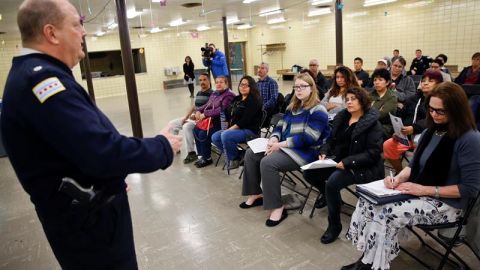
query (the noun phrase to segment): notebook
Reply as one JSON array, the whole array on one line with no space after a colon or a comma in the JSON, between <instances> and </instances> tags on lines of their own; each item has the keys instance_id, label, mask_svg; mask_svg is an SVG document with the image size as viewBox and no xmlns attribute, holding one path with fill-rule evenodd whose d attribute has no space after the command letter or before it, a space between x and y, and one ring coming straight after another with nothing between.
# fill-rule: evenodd
<instances>
[{"instance_id":1,"label":"notebook","mask_svg":"<svg viewBox=\"0 0 480 270\"><path fill-rule=\"evenodd\" d=\"M399 191L385 187L383 179L379 180L366 184L361 184L356 186L356 190L359 195L363 198L372 203L376 205L380 205L416 198L416 196L408 194L403 194Z\"/></svg>"}]
</instances>

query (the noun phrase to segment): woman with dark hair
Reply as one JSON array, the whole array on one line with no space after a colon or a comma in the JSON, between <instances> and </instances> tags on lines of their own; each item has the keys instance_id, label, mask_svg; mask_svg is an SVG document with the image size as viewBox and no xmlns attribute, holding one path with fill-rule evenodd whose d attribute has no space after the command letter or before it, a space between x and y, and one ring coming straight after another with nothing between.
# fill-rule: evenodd
<instances>
[{"instance_id":1,"label":"woman with dark hair","mask_svg":"<svg viewBox=\"0 0 480 270\"><path fill-rule=\"evenodd\" d=\"M281 198L280 177L279 172L298 170L302 166L314 161L318 153L318 148L329 134L328 115L324 106L320 104L315 86L314 80L309 74L305 73L297 76L294 82L295 94L285 114L275 128L268 142L266 151L261 153L255 153L249 148L245 155L245 169L243 177L242 195L248 196L247 200L239 205L243 209L261 205L270 212L269 217L265 224L270 227L276 226L288 217Z\"/></svg>"},{"instance_id":2,"label":"woman with dark hair","mask_svg":"<svg viewBox=\"0 0 480 270\"><path fill-rule=\"evenodd\" d=\"M215 85L216 89L210 96L206 104L198 108L194 115L197 123L193 131L198 154L202 157L193 164L198 168L201 168L209 165L213 163L211 156L211 140L212 134L221 129L222 124L221 121L221 115L225 113L226 110L230 105L235 96L235 95L229 88L227 78L224 76L217 76L215 79ZM201 127L201 123L205 123L207 124Z\"/></svg>"},{"instance_id":3,"label":"woman with dark hair","mask_svg":"<svg viewBox=\"0 0 480 270\"><path fill-rule=\"evenodd\" d=\"M383 161L381 157L382 145L382 128L378 121L378 110L371 108L368 92L357 87L346 90L346 108L338 113L334 118L331 136L327 140L326 144L321 145L319 159L323 160L330 155L337 163L336 168L324 168L304 171L304 178L310 183L319 189L322 194L314 206L318 208L328 206L328 228L321 238L322 243L327 244L336 240L342 229L340 218L340 209L342 201L340 191L344 188L355 183L364 183L384 177Z\"/></svg>"},{"instance_id":4,"label":"woman with dark hair","mask_svg":"<svg viewBox=\"0 0 480 270\"><path fill-rule=\"evenodd\" d=\"M469 199L477 195L480 190L480 134L476 129L474 119L466 95L461 87L454 83L445 82L438 85L426 98L427 118L427 128L423 133L411 163L394 177L387 176L384 180L385 187L398 190L405 194L410 194L418 197L400 202L377 205L371 204L361 197L357 203L356 209L352 216L350 227L346 237L356 245L357 249L363 252L363 256L355 263L342 267L342 270L365 269L389 269L391 261L399 254L398 234L406 225L447 223L455 221L462 213L462 209Z\"/></svg>"},{"instance_id":5,"label":"woman with dark hair","mask_svg":"<svg viewBox=\"0 0 480 270\"><path fill-rule=\"evenodd\" d=\"M442 74L438 71L434 71L429 69L422 76L421 87L421 91L414 96L410 97L405 103L405 105L402 109L398 110L396 115L401 118L404 126L401 130L402 134L409 137L409 145L402 144L398 139L398 137L394 135L389 139L384 142L383 146L384 158L389 161L397 174L402 170L402 162L401 158L403 154L410 149L414 150L414 139L417 135L419 136L426 127L425 119L426 115L425 101L426 97L439 83L443 82Z\"/></svg>"},{"instance_id":6,"label":"woman with dark hair","mask_svg":"<svg viewBox=\"0 0 480 270\"><path fill-rule=\"evenodd\" d=\"M345 91L353 87L360 87L356 78L356 77L350 68L344 66L340 66L335 69L334 74L334 81L332 84L332 88L328 91L324 97L321 102L326 108L330 114L335 114L345 108Z\"/></svg>"},{"instance_id":7,"label":"woman with dark hair","mask_svg":"<svg viewBox=\"0 0 480 270\"><path fill-rule=\"evenodd\" d=\"M188 87L190 94L190 98L193 98L194 96L194 78L195 80L194 71L194 64L190 56L186 56L184 61L186 62L183 65L184 79Z\"/></svg>"},{"instance_id":8,"label":"woman with dark hair","mask_svg":"<svg viewBox=\"0 0 480 270\"><path fill-rule=\"evenodd\" d=\"M238 88L240 94L234 98L230 107L227 109L226 114L230 119L228 129L215 132L212 136L212 143L222 152L226 152L228 170L238 168L240 159L237 148L237 144L244 142L258 135L260 131L260 122L262 119L262 101L255 80L250 76L245 76L241 78Z\"/></svg>"},{"instance_id":9,"label":"woman with dark hair","mask_svg":"<svg viewBox=\"0 0 480 270\"><path fill-rule=\"evenodd\" d=\"M389 113L395 114L397 106L397 97L394 91L389 88L391 81L391 76L389 71L385 69L377 69L373 72L372 76L374 84L374 90L371 94L372 103L372 107L377 109L379 112L379 117L378 119L382 126L384 133L384 140L385 140L391 137L393 133L393 127L390 118Z\"/></svg>"}]
</instances>

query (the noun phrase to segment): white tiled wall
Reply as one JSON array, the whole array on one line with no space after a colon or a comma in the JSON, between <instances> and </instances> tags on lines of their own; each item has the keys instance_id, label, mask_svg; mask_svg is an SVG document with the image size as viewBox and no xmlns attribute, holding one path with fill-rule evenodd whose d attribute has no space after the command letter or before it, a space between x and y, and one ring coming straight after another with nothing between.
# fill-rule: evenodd
<instances>
[{"instance_id":1,"label":"white tiled wall","mask_svg":"<svg viewBox=\"0 0 480 270\"><path fill-rule=\"evenodd\" d=\"M417 48L421 48L426 55L435 56L442 52L449 56L448 64L458 64L460 69L470 64L471 55L480 49L480 0L436 0L430 5L412 9L402 6L413 1L399 1L395 3L366 9L368 15L350 18L347 4L343 13L344 61L346 65L352 66L353 58L360 55L364 60L366 69L373 69L378 59L384 56L391 56L392 50L398 48L409 64ZM248 73L253 74L253 66L263 61L270 64L271 73L275 78L277 69L288 68L295 64L306 66L311 58L319 59L321 69L325 69L327 65L335 65L335 15L331 14L307 19L318 21L307 26L301 19L289 18L288 23L273 26L261 26L248 30L237 30L229 29L229 42L246 41ZM131 33L131 48L145 48L148 73L136 75L138 91L143 92L163 89L163 80L179 79L184 76L165 76L163 71L164 67L178 66L181 70L186 54L191 56L197 68L201 67L200 48L207 42L215 43L223 52L223 34L219 29L210 31L200 32L198 38L192 37L190 33L182 33L170 32L154 34L141 39L136 33ZM11 58L19 52L20 43L19 39L5 39L5 43L0 43L0 94L3 93L4 83L11 64ZM94 79L94 86L97 97L120 95L125 93L124 76ZM88 37L87 42L89 51L97 51L119 49L120 45L117 35L109 35L93 40ZM286 51L262 54L260 44L286 43ZM74 74L80 80L80 67L75 67Z\"/></svg>"},{"instance_id":2,"label":"white tiled wall","mask_svg":"<svg viewBox=\"0 0 480 270\"><path fill-rule=\"evenodd\" d=\"M420 47L424 54L434 57L440 53L448 55L448 64L457 64L460 69L471 64L471 56L480 50L480 0L436 0L430 5L414 8L407 8L403 5L416 1L400 1L388 5L366 8L366 16L349 17L348 4L343 11L343 32L344 64L352 67L354 58L358 56L364 58L364 69L373 69L378 59L384 56L391 56L393 49L399 49L402 56L406 58L408 68L415 55L415 50ZM289 22L282 24L283 28L271 29L271 26L254 28L250 31L249 40L251 44L255 49L250 51L249 58L255 62L268 61L273 74L277 69L288 68L295 64L306 67L310 58L318 58L321 69L325 69L327 65L336 65L335 44L335 15L331 14L313 18L319 22L313 24L305 24L300 20L289 18ZM256 49L260 44L279 43L285 42L287 48L283 54L279 52L263 55Z\"/></svg>"}]
</instances>

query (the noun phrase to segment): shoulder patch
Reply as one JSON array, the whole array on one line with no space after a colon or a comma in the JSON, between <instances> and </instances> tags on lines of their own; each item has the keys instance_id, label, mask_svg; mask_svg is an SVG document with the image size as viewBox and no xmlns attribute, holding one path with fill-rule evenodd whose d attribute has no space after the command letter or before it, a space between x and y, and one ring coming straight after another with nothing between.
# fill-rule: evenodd
<instances>
[{"instance_id":1,"label":"shoulder patch","mask_svg":"<svg viewBox=\"0 0 480 270\"><path fill-rule=\"evenodd\" d=\"M49 78L44 80L36 85L32 90L35 95L40 102L43 103L50 97L66 89L64 86L57 77L51 77Z\"/></svg>"}]
</instances>

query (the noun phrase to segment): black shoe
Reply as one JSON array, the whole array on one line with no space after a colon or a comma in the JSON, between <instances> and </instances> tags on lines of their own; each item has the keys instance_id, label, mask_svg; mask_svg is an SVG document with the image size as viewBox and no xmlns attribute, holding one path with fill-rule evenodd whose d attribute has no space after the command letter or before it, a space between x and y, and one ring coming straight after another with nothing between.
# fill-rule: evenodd
<instances>
[{"instance_id":1,"label":"black shoe","mask_svg":"<svg viewBox=\"0 0 480 270\"><path fill-rule=\"evenodd\" d=\"M212 164L213 162L213 160L211 158L206 160L202 158L203 159L198 160L195 164L196 167L198 168L202 168Z\"/></svg>"},{"instance_id":2,"label":"black shoe","mask_svg":"<svg viewBox=\"0 0 480 270\"><path fill-rule=\"evenodd\" d=\"M231 160L233 161L229 161L228 170L232 170L238 168L240 165L240 161L238 160Z\"/></svg>"},{"instance_id":3,"label":"black shoe","mask_svg":"<svg viewBox=\"0 0 480 270\"><path fill-rule=\"evenodd\" d=\"M274 221L276 220L267 219L265 225L268 227L273 227L278 225L284 220L288 217L288 214L286 209L283 209L282 214L280 220Z\"/></svg>"},{"instance_id":4,"label":"black shoe","mask_svg":"<svg viewBox=\"0 0 480 270\"><path fill-rule=\"evenodd\" d=\"M187 164L197 160L198 158L197 153L193 151L194 152L189 152L185 159L183 160L184 164Z\"/></svg>"},{"instance_id":5,"label":"black shoe","mask_svg":"<svg viewBox=\"0 0 480 270\"><path fill-rule=\"evenodd\" d=\"M348 265L342 266L341 270L371 270L372 266L372 264L364 264L361 260L363 256L361 258L354 263Z\"/></svg>"},{"instance_id":6,"label":"black shoe","mask_svg":"<svg viewBox=\"0 0 480 270\"><path fill-rule=\"evenodd\" d=\"M258 198L250 205L246 204L246 202L242 202L239 206L240 208L245 209L246 209L254 207L263 205L263 197L259 198Z\"/></svg>"},{"instance_id":7,"label":"black shoe","mask_svg":"<svg viewBox=\"0 0 480 270\"><path fill-rule=\"evenodd\" d=\"M314 208L321 209L319 208L324 208L327 204L326 200L325 195L321 195L315 202L314 206L316 207Z\"/></svg>"},{"instance_id":8,"label":"black shoe","mask_svg":"<svg viewBox=\"0 0 480 270\"><path fill-rule=\"evenodd\" d=\"M337 239L340 234L342 230L342 228L341 224L339 224L334 226L330 225L329 225L327 229L321 238L321 242L324 244L328 244L333 242Z\"/></svg>"}]
</instances>

